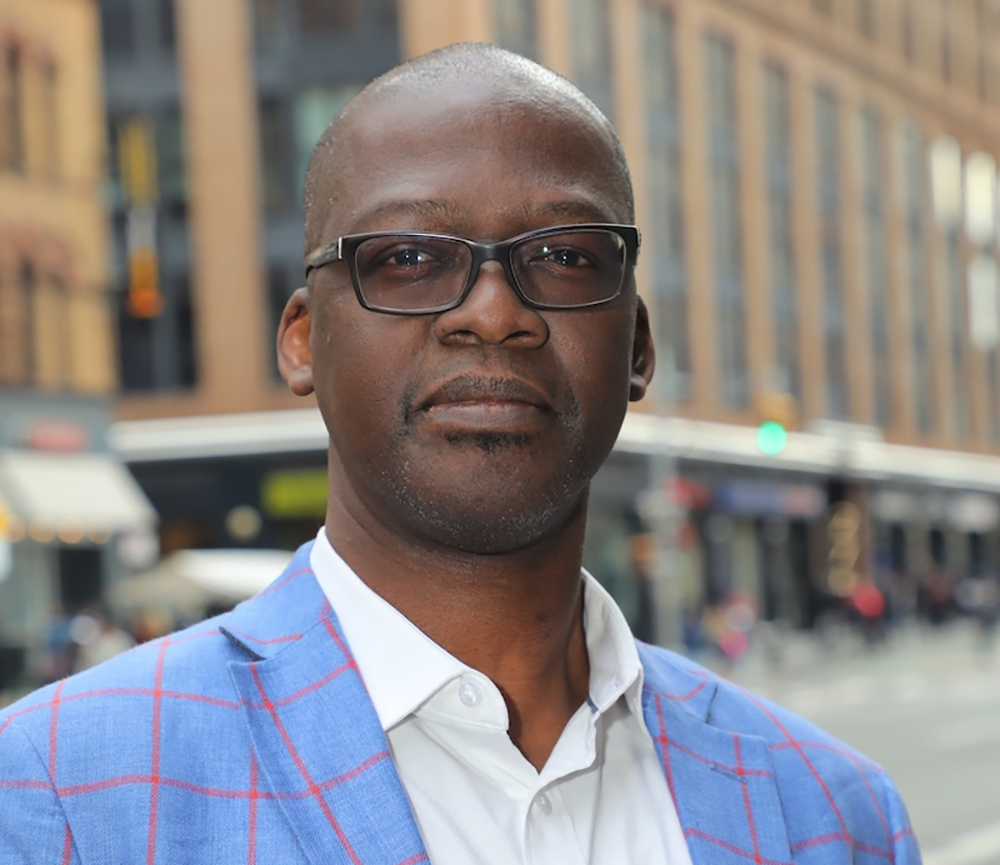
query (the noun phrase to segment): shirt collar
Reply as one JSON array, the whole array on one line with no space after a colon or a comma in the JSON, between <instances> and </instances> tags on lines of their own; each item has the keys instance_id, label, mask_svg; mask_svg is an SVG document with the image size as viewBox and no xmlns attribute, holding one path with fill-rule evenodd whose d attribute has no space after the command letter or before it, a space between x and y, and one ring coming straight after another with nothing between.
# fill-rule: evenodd
<instances>
[{"instance_id":1,"label":"shirt collar","mask_svg":"<svg viewBox=\"0 0 1000 865\"><path fill-rule=\"evenodd\" d=\"M473 670L443 649L367 585L353 571L330 544L324 528L320 529L309 560L317 581L337 615L345 637L385 732L415 711L451 681ZM600 715L624 695L630 712L642 719L641 696L643 672L637 649L623 614L606 590L584 570L584 629L591 669L589 701L594 712Z\"/></svg>"},{"instance_id":2,"label":"shirt collar","mask_svg":"<svg viewBox=\"0 0 1000 865\"><path fill-rule=\"evenodd\" d=\"M608 592L594 577L584 570L584 630L590 665L589 701L596 712L602 714L624 695L629 709L641 722L643 718L641 700L643 669L633 635L621 610Z\"/></svg>"},{"instance_id":3,"label":"shirt collar","mask_svg":"<svg viewBox=\"0 0 1000 865\"><path fill-rule=\"evenodd\" d=\"M451 680L471 669L430 639L401 613L364 583L330 545L325 529L321 527L310 555L310 564L319 584L337 615L345 637L383 728L387 731L413 712Z\"/></svg>"}]
</instances>

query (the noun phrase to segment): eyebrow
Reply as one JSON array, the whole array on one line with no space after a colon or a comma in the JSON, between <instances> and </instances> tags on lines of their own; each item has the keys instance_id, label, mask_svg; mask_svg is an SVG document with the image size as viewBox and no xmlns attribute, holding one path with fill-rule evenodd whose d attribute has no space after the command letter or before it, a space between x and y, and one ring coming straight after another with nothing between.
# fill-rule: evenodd
<instances>
[{"instance_id":1,"label":"eyebrow","mask_svg":"<svg viewBox=\"0 0 1000 865\"><path fill-rule=\"evenodd\" d=\"M363 220L374 219L388 214L412 216L422 218L453 218L459 216L460 212L451 202L435 199L420 199L414 200L400 199L383 202L363 214ZM600 222L608 221L608 215L594 203L576 200L559 200L533 205L524 205L523 212L526 217L550 215L564 216Z\"/></svg>"},{"instance_id":2,"label":"eyebrow","mask_svg":"<svg viewBox=\"0 0 1000 865\"><path fill-rule=\"evenodd\" d=\"M411 200L402 199L383 202L364 214L365 219L375 218L387 214L411 215L421 217L448 217L456 214L455 208L448 201L431 199Z\"/></svg>"}]
</instances>

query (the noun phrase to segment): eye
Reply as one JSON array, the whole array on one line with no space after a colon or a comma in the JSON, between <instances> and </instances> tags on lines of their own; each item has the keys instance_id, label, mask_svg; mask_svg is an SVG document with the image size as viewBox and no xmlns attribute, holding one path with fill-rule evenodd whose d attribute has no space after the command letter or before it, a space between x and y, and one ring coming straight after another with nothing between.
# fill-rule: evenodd
<instances>
[{"instance_id":1,"label":"eye","mask_svg":"<svg viewBox=\"0 0 1000 865\"><path fill-rule=\"evenodd\" d=\"M401 268L410 268L424 266L433 262L435 259L427 249L415 247L409 247L407 248L399 248L383 257L382 263Z\"/></svg>"},{"instance_id":2,"label":"eye","mask_svg":"<svg viewBox=\"0 0 1000 865\"><path fill-rule=\"evenodd\" d=\"M581 268L592 267L590 260L580 252L567 247L551 247L545 246L538 250L534 257L535 261L552 263L567 268Z\"/></svg>"}]
</instances>

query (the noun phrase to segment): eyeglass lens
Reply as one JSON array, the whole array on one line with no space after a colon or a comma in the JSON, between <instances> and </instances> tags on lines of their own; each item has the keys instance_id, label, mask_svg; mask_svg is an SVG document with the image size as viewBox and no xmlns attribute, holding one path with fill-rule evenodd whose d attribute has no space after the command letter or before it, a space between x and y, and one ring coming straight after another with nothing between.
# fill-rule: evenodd
<instances>
[{"instance_id":1,"label":"eyeglass lens","mask_svg":"<svg viewBox=\"0 0 1000 865\"><path fill-rule=\"evenodd\" d=\"M368 238L355 251L355 266L361 292L368 305L379 309L414 312L444 307L460 298L470 275L473 259L471 249L461 241L400 235ZM520 289L528 300L545 306L564 307L583 306L613 298L620 289L624 276L626 253L624 240L612 230L582 229L526 238L511 249L511 268Z\"/></svg>"}]
</instances>

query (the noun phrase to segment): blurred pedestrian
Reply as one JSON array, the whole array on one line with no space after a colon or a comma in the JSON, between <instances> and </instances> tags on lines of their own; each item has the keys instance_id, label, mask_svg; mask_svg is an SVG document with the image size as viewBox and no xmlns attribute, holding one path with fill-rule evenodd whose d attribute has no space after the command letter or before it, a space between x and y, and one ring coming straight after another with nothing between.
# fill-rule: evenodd
<instances>
[{"instance_id":1,"label":"blurred pedestrian","mask_svg":"<svg viewBox=\"0 0 1000 865\"><path fill-rule=\"evenodd\" d=\"M71 631L74 641L79 647L76 653L73 672L79 672L98 665L126 651L134 646L135 642L130 635L116 624L110 616L99 610L93 610L76 617L71 624Z\"/></svg>"},{"instance_id":2,"label":"blurred pedestrian","mask_svg":"<svg viewBox=\"0 0 1000 865\"><path fill-rule=\"evenodd\" d=\"M633 280L639 242L628 166L610 122L574 85L532 62L487 44L449 46L395 69L357 95L322 136L306 175L307 282L285 307L278 338L279 368L296 395L315 395L330 435L328 508L325 525L269 590L216 619L145 646L14 705L0 720L0 789L0 861L98 863L335 862L515 865L522 862L670 865L749 859L788 862L796 848L812 862L847 862L857 851L903 865L920 861L903 806L891 781L810 723L754 697L683 658L634 640L619 607L581 565L590 480L613 448L629 401L643 398L655 366L648 315Z\"/></svg>"},{"instance_id":3,"label":"blurred pedestrian","mask_svg":"<svg viewBox=\"0 0 1000 865\"><path fill-rule=\"evenodd\" d=\"M885 597L878 587L868 580L859 579L848 599L848 603L859 626L862 635L865 641L869 646L874 646L885 638L886 608Z\"/></svg>"},{"instance_id":4,"label":"blurred pedestrian","mask_svg":"<svg viewBox=\"0 0 1000 865\"><path fill-rule=\"evenodd\" d=\"M985 653L991 652L994 646L995 634L1000 613L1000 581L996 572L987 568L982 568L972 576L960 583L956 590L956 601L961 610L975 619L978 626L978 644Z\"/></svg>"},{"instance_id":5,"label":"blurred pedestrian","mask_svg":"<svg viewBox=\"0 0 1000 865\"><path fill-rule=\"evenodd\" d=\"M44 650L42 677L44 682L54 682L70 674L72 670L76 647L70 636L71 618L58 603L52 607L45 635L45 652Z\"/></svg>"}]
</instances>

